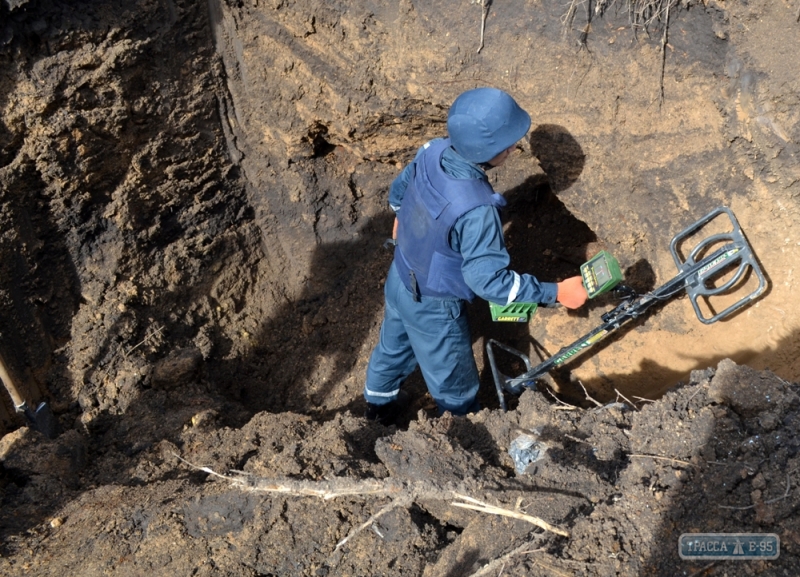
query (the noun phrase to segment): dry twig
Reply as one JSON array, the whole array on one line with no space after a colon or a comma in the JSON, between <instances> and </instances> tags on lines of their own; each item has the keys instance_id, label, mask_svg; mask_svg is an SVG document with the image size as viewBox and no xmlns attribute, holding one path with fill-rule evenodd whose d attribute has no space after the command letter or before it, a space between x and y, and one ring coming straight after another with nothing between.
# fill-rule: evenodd
<instances>
[{"instance_id":1,"label":"dry twig","mask_svg":"<svg viewBox=\"0 0 800 577\"><path fill-rule=\"evenodd\" d=\"M632 407L637 410L638 410L638 408L635 404L622 394L617 388L614 389L619 399L620 397Z\"/></svg>"},{"instance_id":2,"label":"dry twig","mask_svg":"<svg viewBox=\"0 0 800 577\"><path fill-rule=\"evenodd\" d=\"M591 401L598 407L602 407L604 405L589 395L588 391L580 380L578 380L578 382L581 387L582 388L587 399Z\"/></svg>"},{"instance_id":3,"label":"dry twig","mask_svg":"<svg viewBox=\"0 0 800 577\"><path fill-rule=\"evenodd\" d=\"M668 461L688 466L694 466L693 464L687 461L666 457L654 455L642 454L628 454L627 457L638 458L651 458L651 459Z\"/></svg>"},{"instance_id":4,"label":"dry twig","mask_svg":"<svg viewBox=\"0 0 800 577\"><path fill-rule=\"evenodd\" d=\"M164 325L151 332L149 328L143 340L138 343L128 350L123 353L123 358L127 358L129 354L141 346L145 344L152 338L160 334L164 329Z\"/></svg>"},{"instance_id":5,"label":"dry twig","mask_svg":"<svg viewBox=\"0 0 800 577\"><path fill-rule=\"evenodd\" d=\"M540 389L545 393L549 395L551 398L562 406L556 407L554 409L567 410L578 410L581 408L574 405L572 405L558 398L547 388Z\"/></svg>"}]
</instances>

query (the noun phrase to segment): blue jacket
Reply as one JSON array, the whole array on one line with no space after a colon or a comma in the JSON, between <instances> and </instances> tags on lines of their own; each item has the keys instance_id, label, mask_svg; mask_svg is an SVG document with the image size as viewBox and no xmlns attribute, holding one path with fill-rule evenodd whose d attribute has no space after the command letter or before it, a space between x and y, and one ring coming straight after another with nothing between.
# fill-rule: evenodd
<instances>
[{"instance_id":1,"label":"blue jacket","mask_svg":"<svg viewBox=\"0 0 800 577\"><path fill-rule=\"evenodd\" d=\"M449 182L448 190L437 192L451 195L462 186L471 200L456 203L459 208L446 213L451 223L436 227L441 241L443 230L447 229L445 248L458 255L459 277L450 285L460 287L446 295L471 300L475 294L485 300L501 304L516 302L552 303L556 301L557 288L555 283L540 282L530 274L520 274L508 269L510 259L504 243L498 208L506 203L498 195L494 195L485 173L481 167L459 156L445 139L437 139L421 147L414 161L405 168L392 184L390 191L390 206L399 213L398 244L402 246L404 222L413 220L401 210L412 177L421 174L418 167L423 163L441 173L438 182ZM476 190L484 191L484 201L475 203ZM420 286L421 293L440 296L437 291L427 292ZM396 251L395 264L404 268ZM427 207L437 203L421 198ZM431 262L434 257L425 255L421 260ZM400 271L404 282L408 283L407 275ZM413 244L405 254L415 250ZM433 245L425 244L425 251ZM436 247L443 248L440 242Z\"/></svg>"}]
</instances>

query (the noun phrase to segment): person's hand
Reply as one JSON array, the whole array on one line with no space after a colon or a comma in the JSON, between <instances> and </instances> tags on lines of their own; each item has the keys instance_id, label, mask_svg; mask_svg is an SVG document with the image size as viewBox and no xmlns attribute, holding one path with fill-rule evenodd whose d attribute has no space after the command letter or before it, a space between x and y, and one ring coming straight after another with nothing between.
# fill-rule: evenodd
<instances>
[{"instance_id":1,"label":"person's hand","mask_svg":"<svg viewBox=\"0 0 800 577\"><path fill-rule=\"evenodd\" d=\"M395 217L393 227L392 235L392 239L397 239L398 221L397 217Z\"/></svg>"},{"instance_id":2,"label":"person's hand","mask_svg":"<svg viewBox=\"0 0 800 577\"><path fill-rule=\"evenodd\" d=\"M584 304L588 298L588 294L582 283L582 276L576 276L564 280L564 281L557 283L557 301L566 307L572 309L578 308Z\"/></svg>"}]
</instances>

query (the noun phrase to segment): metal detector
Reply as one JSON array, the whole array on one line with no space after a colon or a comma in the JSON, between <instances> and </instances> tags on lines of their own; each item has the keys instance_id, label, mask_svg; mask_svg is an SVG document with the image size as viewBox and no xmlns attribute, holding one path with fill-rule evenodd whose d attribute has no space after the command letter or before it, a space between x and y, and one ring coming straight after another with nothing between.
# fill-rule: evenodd
<instances>
[{"instance_id":1,"label":"metal detector","mask_svg":"<svg viewBox=\"0 0 800 577\"><path fill-rule=\"evenodd\" d=\"M685 291L689 296L698 319L707 325L728 317L764 293L767 287L767 281L732 211L726 207L718 207L705 216L676 235L670 243L670 249L679 271L675 277L660 287L646 294L638 294L630 287L618 286L615 291L623 300L617 307L601 316L602 324L573 343L561 349L551 357L533 368L528 356L493 339L487 342L486 349L500 405L505 412L507 408L504 393L519 395L525 388L536 389L536 381L547 373L583 353L630 321L639 317L654 305L665 302ZM515 378L502 374L498 368L494 352L496 347L522 360L527 371ZM702 230L723 214L729 219L731 230L712 234L698 241L684 258L683 247L702 234ZM736 293L741 292L752 277L753 274L759 285L746 295L731 303ZM725 301L722 310L716 311L719 300Z\"/></svg>"}]
</instances>

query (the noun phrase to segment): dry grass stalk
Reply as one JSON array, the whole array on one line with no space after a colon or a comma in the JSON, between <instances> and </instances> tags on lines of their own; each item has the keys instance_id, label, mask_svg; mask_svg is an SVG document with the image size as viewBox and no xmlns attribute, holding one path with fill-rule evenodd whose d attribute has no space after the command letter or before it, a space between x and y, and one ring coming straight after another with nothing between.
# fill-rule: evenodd
<instances>
[{"instance_id":1,"label":"dry grass stalk","mask_svg":"<svg viewBox=\"0 0 800 577\"><path fill-rule=\"evenodd\" d=\"M667 461L675 463L692 467L695 466L690 462L673 458L666 457L654 455L642 454L628 454L627 457L634 458L650 458L650 459Z\"/></svg>"}]
</instances>

